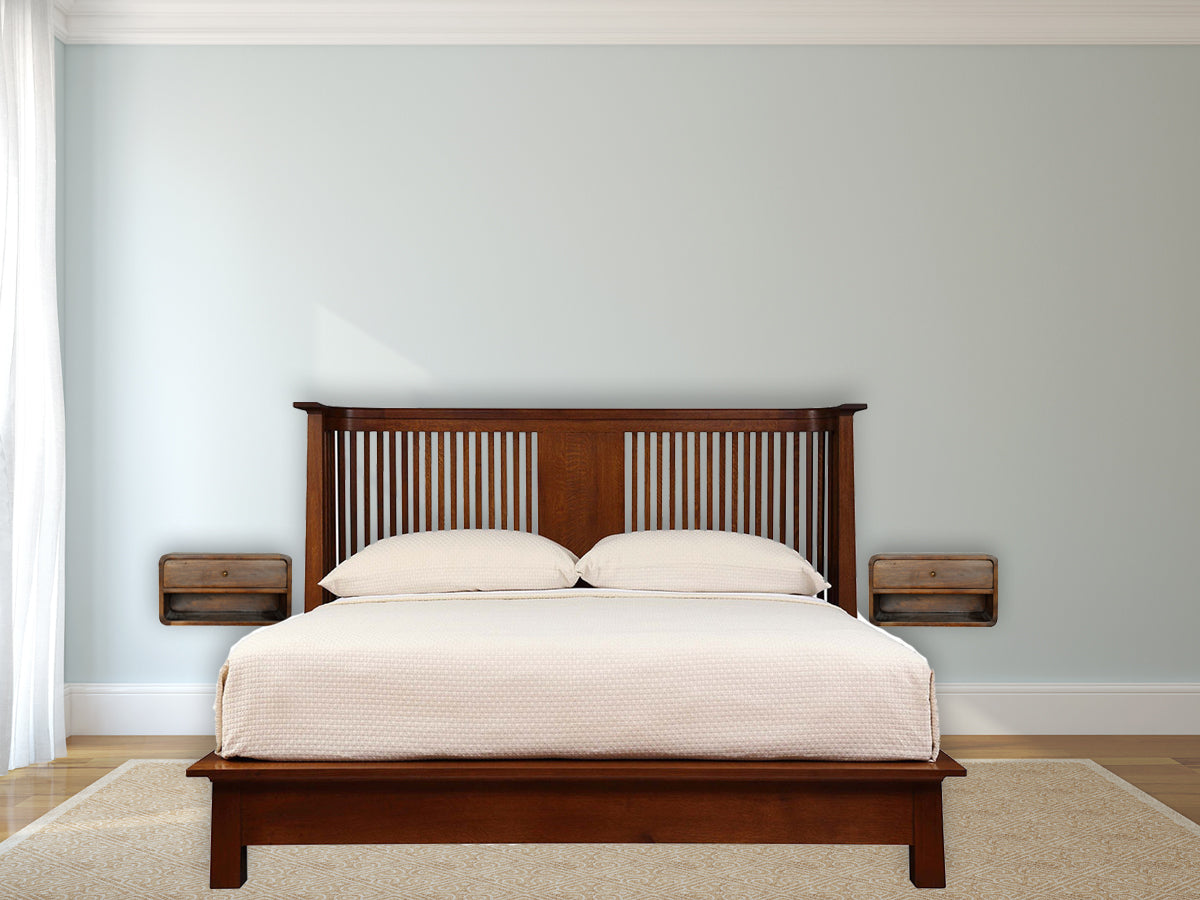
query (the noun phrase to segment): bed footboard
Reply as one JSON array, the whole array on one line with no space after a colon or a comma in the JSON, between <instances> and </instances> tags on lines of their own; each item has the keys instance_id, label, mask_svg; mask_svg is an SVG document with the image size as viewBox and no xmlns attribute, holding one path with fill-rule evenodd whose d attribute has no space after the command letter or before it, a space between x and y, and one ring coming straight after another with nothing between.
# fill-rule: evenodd
<instances>
[{"instance_id":1,"label":"bed footboard","mask_svg":"<svg viewBox=\"0 0 1200 900\"><path fill-rule=\"evenodd\" d=\"M249 845L379 843L789 843L902 844L910 848L910 878L917 887L945 887L940 784L944 778L966 775L963 767L942 752L935 762L895 762L603 760L482 760L327 763L282 763L222 759L213 753L188 768L188 776L209 778L213 787L210 888L239 888L247 878L246 849Z\"/></svg>"}]
</instances>

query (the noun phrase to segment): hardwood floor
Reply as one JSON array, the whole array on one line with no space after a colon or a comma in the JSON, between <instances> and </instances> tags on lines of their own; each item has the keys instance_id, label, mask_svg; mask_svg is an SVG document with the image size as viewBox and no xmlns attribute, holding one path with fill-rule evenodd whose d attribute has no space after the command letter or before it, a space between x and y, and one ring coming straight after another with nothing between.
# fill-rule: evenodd
<instances>
[{"instance_id":1,"label":"hardwood floor","mask_svg":"<svg viewBox=\"0 0 1200 900\"><path fill-rule=\"evenodd\" d=\"M172 758L197 759L214 749L212 736L190 737L158 736L115 737L103 736L77 736L67 739L68 755L52 762L16 769L0 779L0 841L8 837L129 759L146 758Z\"/></svg>"},{"instance_id":2,"label":"hardwood floor","mask_svg":"<svg viewBox=\"0 0 1200 900\"><path fill-rule=\"evenodd\" d=\"M1200 735L1186 736L950 736L943 739L943 748L970 768L970 758L1090 758L1192 820L1200 823ZM0 779L0 841L9 836L130 758L167 758L198 759L213 749L212 737L115 737L79 736L68 739L68 755L49 763L19 769Z\"/></svg>"}]
</instances>

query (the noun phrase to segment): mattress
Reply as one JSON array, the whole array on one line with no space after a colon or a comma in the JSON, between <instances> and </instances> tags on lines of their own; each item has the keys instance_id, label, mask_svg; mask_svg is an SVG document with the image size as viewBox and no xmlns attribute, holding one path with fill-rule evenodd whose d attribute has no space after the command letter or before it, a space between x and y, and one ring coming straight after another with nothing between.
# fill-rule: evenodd
<instances>
[{"instance_id":1,"label":"mattress","mask_svg":"<svg viewBox=\"0 0 1200 900\"><path fill-rule=\"evenodd\" d=\"M347 598L251 633L235 644L220 672L215 711L219 755L270 760L391 760L429 758L623 758L925 760L937 757L939 740L932 671L923 656L899 639L820 600L773 594L705 594L574 589L550 591Z\"/></svg>"}]
</instances>

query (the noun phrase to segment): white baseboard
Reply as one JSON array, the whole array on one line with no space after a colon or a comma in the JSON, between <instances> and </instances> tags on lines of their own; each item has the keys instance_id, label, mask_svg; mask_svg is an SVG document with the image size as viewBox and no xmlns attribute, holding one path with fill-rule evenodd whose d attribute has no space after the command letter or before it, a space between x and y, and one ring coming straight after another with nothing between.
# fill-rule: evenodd
<instances>
[{"instance_id":1,"label":"white baseboard","mask_svg":"<svg viewBox=\"0 0 1200 900\"><path fill-rule=\"evenodd\" d=\"M940 684L937 691L942 733L950 735L1093 734L1200 734L1200 683L1036 683L1018 684Z\"/></svg>"},{"instance_id":2,"label":"white baseboard","mask_svg":"<svg viewBox=\"0 0 1200 900\"><path fill-rule=\"evenodd\" d=\"M1200 734L1200 683L1094 684L1024 684L945 684L938 687L939 709L943 734L1013 735L1026 734ZM214 686L207 684L78 684L67 684L65 704L68 735L179 735L210 734L213 729Z\"/></svg>"},{"instance_id":3,"label":"white baseboard","mask_svg":"<svg viewBox=\"0 0 1200 900\"><path fill-rule=\"evenodd\" d=\"M65 698L66 729L68 735L197 735L214 733L214 684L141 684L75 683L66 685Z\"/></svg>"}]
</instances>

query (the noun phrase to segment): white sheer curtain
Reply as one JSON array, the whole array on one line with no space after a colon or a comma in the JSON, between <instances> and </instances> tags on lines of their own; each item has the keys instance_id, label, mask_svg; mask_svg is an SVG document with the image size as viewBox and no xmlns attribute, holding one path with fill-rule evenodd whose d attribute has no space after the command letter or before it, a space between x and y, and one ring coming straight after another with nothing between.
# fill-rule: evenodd
<instances>
[{"instance_id":1,"label":"white sheer curtain","mask_svg":"<svg viewBox=\"0 0 1200 900\"><path fill-rule=\"evenodd\" d=\"M0 0L0 291L0 772L66 754L63 703L64 420L55 272L55 192L54 63L51 0Z\"/></svg>"}]
</instances>

